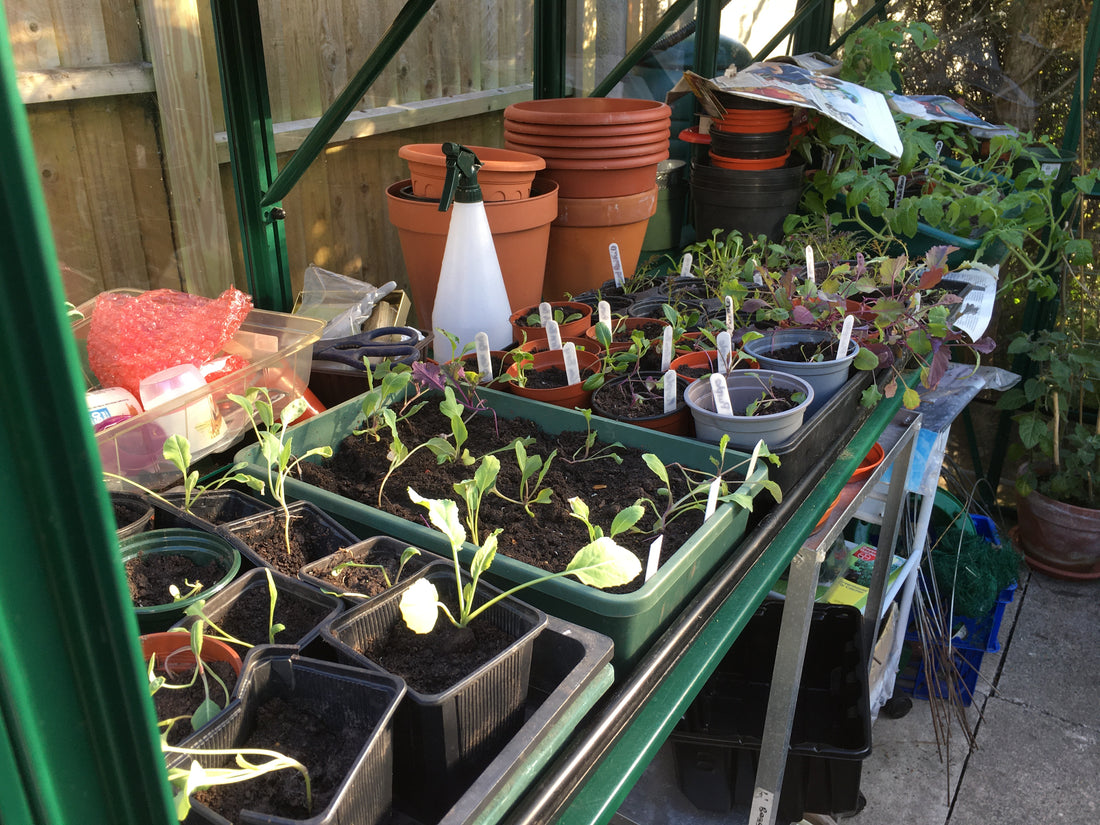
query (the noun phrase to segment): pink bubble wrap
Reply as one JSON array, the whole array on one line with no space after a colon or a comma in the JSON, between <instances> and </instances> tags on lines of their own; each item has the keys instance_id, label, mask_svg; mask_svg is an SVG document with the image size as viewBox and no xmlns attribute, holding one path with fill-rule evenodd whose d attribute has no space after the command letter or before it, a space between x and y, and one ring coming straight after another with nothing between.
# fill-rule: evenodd
<instances>
[{"instance_id":1,"label":"pink bubble wrap","mask_svg":"<svg viewBox=\"0 0 1100 825\"><path fill-rule=\"evenodd\" d=\"M97 297L88 333L87 350L90 366L103 387L122 386L138 397L140 383L143 378L169 367L187 363L200 367L218 353L239 328L252 307L252 297L232 287L215 299L164 289L149 291L137 296L105 292Z\"/></svg>"}]
</instances>

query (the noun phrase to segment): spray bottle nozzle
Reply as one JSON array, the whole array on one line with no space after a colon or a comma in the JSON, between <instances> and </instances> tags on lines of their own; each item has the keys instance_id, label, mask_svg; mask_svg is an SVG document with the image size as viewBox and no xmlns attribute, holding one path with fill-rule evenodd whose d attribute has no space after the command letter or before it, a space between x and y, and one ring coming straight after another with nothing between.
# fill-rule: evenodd
<instances>
[{"instance_id":1,"label":"spray bottle nozzle","mask_svg":"<svg viewBox=\"0 0 1100 825\"><path fill-rule=\"evenodd\" d=\"M447 142L441 145L447 164L447 171L438 211L447 211L453 202L466 203L482 202L483 198L477 179L477 172L483 165L472 150L455 142Z\"/></svg>"}]
</instances>

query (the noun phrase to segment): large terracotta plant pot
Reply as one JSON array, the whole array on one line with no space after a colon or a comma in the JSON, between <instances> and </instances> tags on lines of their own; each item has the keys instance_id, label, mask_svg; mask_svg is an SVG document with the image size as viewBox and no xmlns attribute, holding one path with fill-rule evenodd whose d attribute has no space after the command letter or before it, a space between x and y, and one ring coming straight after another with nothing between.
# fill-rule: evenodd
<instances>
[{"instance_id":1,"label":"large terracotta plant pot","mask_svg":"<svg viewBox=\"0 0 1100 825\"><path fill-rule=\"evenodd\" d=\"M485 202L485 207L510 305L513 311L541 301L551 223L558 214L558 187L553 181L535 181L531 197L514 201ZM450 219L450 212L439 212L437 201L417 199L407 192L410 181L400 181L387 188L389 220L397 228L415 310L422 324L430 324Z\"/></svg>"},{"instance_id":2,"label":"large terracotta plant pot","mask_svg":"<svg viewBox=\"0 0 1100 825\"><path fill-rule=\"evenodd\" d=\"M639 194L611 197L558 198L558 215L551 226L543 291L547 300L558 300L598 287L611 275L609 244L617 243L624 273L632 274L637 265L649 220L656 211L658 188L651 183L649 190Z\"/></svg>"},{"instance_id":3,"label":"large terracotta plant pot","mask_svg":"<svg viewBox=\"0 0 1100 825\"><path fill-rule=\"evenodd\" d=\"M536 154L484 146L468 146L482 164L477 175L484 202L520 200L529 197L535 174L546 167L545 161ZM446 159L442 151L442 144L409 144L399 148L398 155L409 163L413 194L417 197L437 200L441 199L446 175Z\"/></svg>"},{"instance_id":4,"label":"large terracotta plant pot","mask_svg":"<svg viewBox=\"0 0 1100 825\"><path fill-rule=\"evenodd\" d=\"M1076 506L1051 499L1037 492L1033 492L1025 498L1018 498L1018 535L1028 566L1058 578L1073 580L1088 580L1100 578L1100 510Z\"/></svg>"}]
</instances>

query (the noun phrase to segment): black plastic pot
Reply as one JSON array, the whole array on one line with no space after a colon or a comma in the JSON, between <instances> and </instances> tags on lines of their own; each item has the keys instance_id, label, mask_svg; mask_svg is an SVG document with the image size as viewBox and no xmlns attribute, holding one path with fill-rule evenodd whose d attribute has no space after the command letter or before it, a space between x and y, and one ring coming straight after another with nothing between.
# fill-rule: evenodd
<instances>
[{"instance_id":1,"label":"black plastic pot","mask_svg":"<svg viewBox=\"0 0 1100 825\"><path fill-rule=\"evenodd\" d=\"M712 166L696 164L693 168L692 193L697 238L709 238L714 230L720 230L723 235L737 229L743 237L750 238L763 234L772 242L782 239L782 225L787 216L796 211L802 193L803 165L786 166L771 170L728 170Z\"/></svg>"},{"instance_id":2,"label":"black plastic pot","mask_svg":"<svg viewBox=\"0 0 1100 825\"><path fill-rule=\"evenodd\" d=\"M308 519L314 532L314 540L308 548L304 548L310 563L359 541L358 537L325 511L310 502L298 501L290 504L288 508L292 519L299 523ZM253 566L280 569L288 575L297 576L298 569L291 570L285 565L280 568L279 559L267 559L249 545L249 532L263 527L268 521L275 520L281 524L284 517L282 509L278 507L226 524L225 531L236 540L240 552Z\"/></svg>"},{"instance_id":3,"label":"black plastic pot","mask_svg":"<svg viewBox=\"0 0 1100 825\"><path fill-rule=\"evenodd\" d=\"M379 555L399 557L410 544L388 536L373 536L302 567L298 574L302 580L321 590L340 593L340 597L346 606L351 607L364 603L369 597L363 594L344 592L329 574L332 569L347 562L362 564L380 564ZM419 554L410 558L401 573L401 582L434 561L438 561L441 557L429 551L421 549Z\"/></svg>"},{"instance_id":4,"label":"black plastic pot","mask_svg":"<svg viewBox=\"0 0 1100 825\"><path fill-rule=\"evenodd\" d=\"M110 497L116 523L116 535L119 540L132 536L149 529L154 515L154 509L151 503L142 495L137 493L111 492Z\"/></svg>"},{"instance_id":5,"label":"black plastic pot","mask_svg":"<svg viewBox=\"0 0 1100 825\"><path fill-rule=\"evenodd\" d=\"M395 795L401 807L424 822L436 822L464 793L504 745L522 726L535 640L548 621L546 614L511 597L498 603L473 621L488 622L516 638L512 645L453 686L430 695L409 687L395 720ZM373 640L384 639L401 618L399 606L401 597L412 584L426 577L442 592L455 587L453 563L437 561L382 596L345 613L322 628L322 638L336 649L339 658L347 663L381 672L382 668L361 652ZM474 604L481 604L501 592L481 581Z\"/></svg>"},{"instance_id":6,"label":"black plastic pot","mask_svg":"<svg viewBox=\"0 0 1100 825\"><path fill-rule=\"evenodd\" d=\"M790 148L791 128L779 131L755 133L741 133L727 132L716 129L711 129L711 152L717 156L741 159L760 159L780 156L788 152Z\"/></svg>"},{"instance_id":7,"label":"black plastic pot","mask_svg":"<svg viewBox=\"0 0 1100 825\"><path fill-rule=\"evenodd\" d=\"M192 503L190 511L191 515L217 526L266 511L272 508L271 504L237 490L224 489L203 493ZM169 492L164 495L168 501L182 509L184 505L184 494L180 492Z\"/></svg>"},{"instance_id":8,"label":"black plastic pot","mask_svg":"<svg viewBox=\"0 0 1100 825\"><path fill-rule=\"evenodd\" d=\"M321 625L344 610L344 604L338 596L327 594L308 583L267 568L254 568L235 580L208 600L203 611L208 619L220 625L240 600L247 595L259 591L264 601L269 597L267 573L271 573L276 592L274 622L287 624L287 615L312 617L312 625L298 627L298 632L291 637L286 632L296 629L288 624L287 630L276 635L275 644L304 648L319 636ZM268 638L241 638L245 642L255 646L269 644ZM188 616L176 626L190 627L195 618ZM240 638L230 627L223 627L226 631ZM243 656L246 651L234 646Z\"/></svg>"},{"instance_id":9,"label":"black plastic pot","mask_svg":"<svg viewBox=\"0 0 1100 825\"><path fill-rule=\"evenodd\" d=\"M849 814L859 809L859 784L863 760L871 751L871 726L865 658L862 641L862 617L858 609L847 605L818 605L814 609L778 808L781 821L799 821L807 811L822 814ZM765 603L755 614L672 734L681 788L697 808L726 812L735 804L749 804L757 766L782 611L782 602Z\"/></svg>"},{"instance_id":10,"label":"black plastic pot","mask_svg":"<svg viewBox=\"0 0 1100 825\"><path fill-rule=\"evenodd\" d=\"M232 703L221 718L182 743L182 747L211 750L244 747L255 726L259 706L276 699L308 708L338 731L363 730L362 746L350 770L340 782L329 804L308 820L293 820L318 825L353 822L363 825L374 825L389 821L392 799L393 751L393 718L406 689L402 681L386 674L292 655L249 657L237 687L238 701ZM196 757L205 768L232 765L232 756L196 756L188 753L169 760L169 767L187 764ZM229 825L226 819L201 803L194 803L187 821ZM293 821L278 815L245 810L241 814L241 823L289 823ZM288 741L284 750L290 750L294 744Z\"/></svg>"}]
</instances>

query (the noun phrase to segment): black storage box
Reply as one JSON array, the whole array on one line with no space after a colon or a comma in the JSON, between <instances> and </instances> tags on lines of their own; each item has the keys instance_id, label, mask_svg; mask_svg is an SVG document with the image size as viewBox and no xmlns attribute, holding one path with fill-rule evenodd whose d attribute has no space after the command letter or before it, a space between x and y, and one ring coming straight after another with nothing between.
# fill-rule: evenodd
<instances>
[{"instance_id":1,"label":"black storage box","mask_svg":"<svg viewBox=\"0 0 1100 825\"><path fill-rule=\"evenodd\" d=\"M859 787L862 763L871 751L871 727L867 666L862 643L862 617L857 607L819 604L814 609L778 808L779 818L798 822L806 812L833 815L855 812L859 807ZM706 811L727 812L735 805L748 805L752 798L778 638L783 602L770 602L758 610L672 733L680 789L695 806Z\"/></svg>"}]
</instances>

